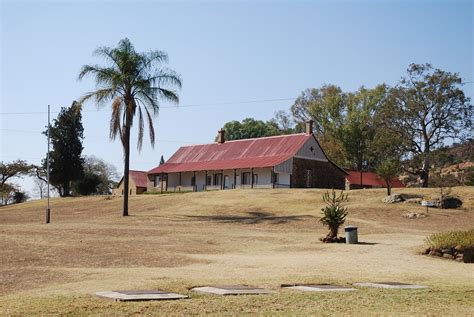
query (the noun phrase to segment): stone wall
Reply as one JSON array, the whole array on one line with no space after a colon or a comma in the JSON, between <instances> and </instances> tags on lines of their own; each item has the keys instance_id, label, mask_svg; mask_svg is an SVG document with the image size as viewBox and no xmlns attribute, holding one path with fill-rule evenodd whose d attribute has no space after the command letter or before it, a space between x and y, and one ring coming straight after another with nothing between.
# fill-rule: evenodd
<instances>
[{"instance_id":1,"label":"stone wall","mask_svg":"<svg viewBox=\"0 0 474 317\"><path fill-rule=\"evenodd\" d=\"M324 188L345 189L345 180L346 174L332 163L298 158L293 158L293 172L291 182L291 186L294 188L305 188L309 187L314 188ZM310 171L310 186L307 186L308 178L308 171Z\"/></svg>"}]
</instances>

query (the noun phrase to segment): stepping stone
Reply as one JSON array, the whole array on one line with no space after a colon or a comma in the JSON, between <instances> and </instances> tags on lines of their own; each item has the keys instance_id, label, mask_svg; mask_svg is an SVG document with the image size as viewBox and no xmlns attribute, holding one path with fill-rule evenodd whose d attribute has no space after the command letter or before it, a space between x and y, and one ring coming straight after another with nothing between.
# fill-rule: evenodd
<instances>
[{"instance_id":1,"label":"stepping stone","mask_svg":"<svg viewBox=\"0 0 474 317\"><path fill-rule=\"evenodd\" d=\"M281 287L284 288L292 289L301 291L314 292L319 292L340 291L356 291L357 289L347 286L336 285L328 284L282 284Z\"/></svg>"},{"instance_id":2,"label":"stepping stone","mask_svg":"<svg viewBox=\"0 0 474 317\"><path fill-rule=\"evenodd\" d=\"M96 295L100 297L109 298L115 301L141 301L164 300L174 300L188 298L188 296L156 290L119 290L117 291L111 291L97 292Z\"/></svg>"},{"instance_id":3,"label":"stepping stone","mask_svg":"<svg viewBox=\"0 0 474 317\"><path fill-rule=\"evenodd\" d=\"M265 289L251 286L241 285L224 285L220 286L212 286L196 287L191 290L198 292L214 294L219 295L246 295L269 294L274 292Z\"/></svg>"},{"instance_id":4,"label":"stepping stone","mask_svg":"<svg viewBox=\"0 0 474 317\"><path fill-rule=\"evenodd\" d=\"M427 288L426 286L420 285L403 283L395 282L375 282L373 283L369 282L366 282L362 283L356 283L352 284L355 286L364 287L378 288L395 289L418 289Z\"/></svg>"}]
</instances>

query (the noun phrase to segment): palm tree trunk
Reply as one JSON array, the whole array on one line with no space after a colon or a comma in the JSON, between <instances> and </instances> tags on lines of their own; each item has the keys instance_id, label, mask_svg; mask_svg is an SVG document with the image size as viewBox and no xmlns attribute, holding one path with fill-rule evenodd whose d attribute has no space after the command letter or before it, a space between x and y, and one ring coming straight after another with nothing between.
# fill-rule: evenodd
<instances>
[{"instance_id":1,"label":"palm tree trunk","mask_svg":"<svg viewBox=\"0 0 474 317\"><path fill-rule=\"evenodd\" d=\"M123 212L123 216L128 216L128 209L129 187L129 173L130 151L130 121L129 114L127 114L126 119L123 144L124 148L124 189Z\"/></svg>"}]
</instances>

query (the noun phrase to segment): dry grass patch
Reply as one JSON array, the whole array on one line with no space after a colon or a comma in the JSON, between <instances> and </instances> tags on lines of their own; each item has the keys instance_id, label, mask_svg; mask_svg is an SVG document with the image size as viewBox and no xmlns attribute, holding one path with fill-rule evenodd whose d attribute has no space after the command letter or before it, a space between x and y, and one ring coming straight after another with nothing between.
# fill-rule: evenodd
<instances>
[{"instance_id":1,"label":"dry grass patch","mask_svg":"<svg viewBox=\"0 0 474 317\"><path fill-rule=\"evenodd\" d=\"M472 229L474 221L474 194L471 188L455 188L453 192L465 199L461 210L430 209L428 217L421 219L407 219L401 216L408 212L425 212L425 207L409 204L383 204L384 190L350 191L347 205L349 209L348 222L359 226L359 240L367 244L357 245L326 245L317 240L327 233L318 221L323 203L321 197L324 190L313 189L303 190L241 190L171 195L148 195L132 197L130 201L130 217L121 217L121 199L98 197L54 199L52 203L52 224L43 224L44 202L38 201L0 208L0 238L3 242L0 252L0 315L51 314L64 315L115 314L242 314L333 314L378 312L395 313L474 313L467 302L473 300L472 283L472 266L416 255L426 236L434 232ZM322 294L296 294L284 291L266 297L212 298L191 294L194 299L167 303L113 303L89 296L97 291L117 289L160 289L187 294L189 287L213 284L247 284L275 289L282 283L326 283L345 284L355 282L385 280L429 285L432 289L410 292L361 290L350 295ZM428 195L435 193L433 189L405 189L396 192Z\"/></svg>"}]
</instances>

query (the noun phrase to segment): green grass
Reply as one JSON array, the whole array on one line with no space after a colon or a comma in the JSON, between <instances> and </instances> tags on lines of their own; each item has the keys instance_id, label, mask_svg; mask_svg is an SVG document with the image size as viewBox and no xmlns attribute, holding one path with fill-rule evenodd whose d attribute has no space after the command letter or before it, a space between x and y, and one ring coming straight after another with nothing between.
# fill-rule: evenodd
<instances>
[{"instance_id":1,"label":"green grass","mask_svg":"<svg viewBox=\"0 0 474 317\"><path fill-rule=\"evenodd\" d=\"M466 231L455 231L435 233L431 235L426 238L426 242L428 246L434 249L441 249L459 247L467 248L470 247L474 247L474 230L470 230Z\"/></svg>"}]
</instances>

